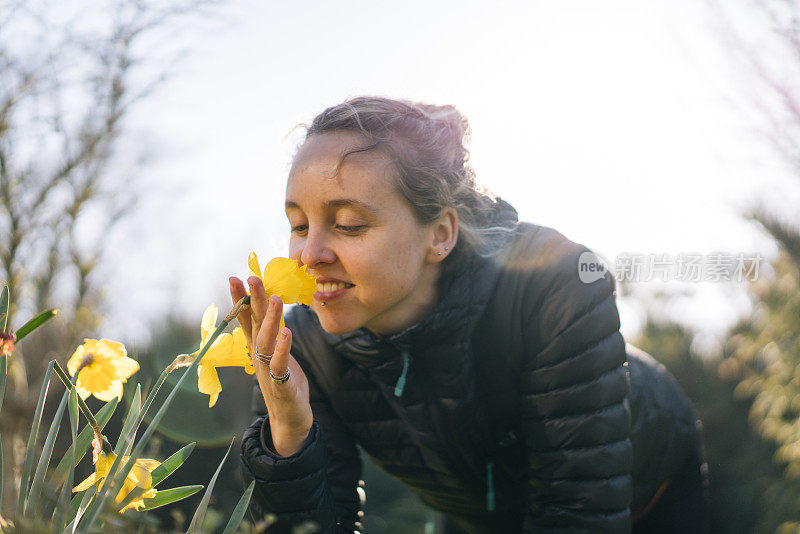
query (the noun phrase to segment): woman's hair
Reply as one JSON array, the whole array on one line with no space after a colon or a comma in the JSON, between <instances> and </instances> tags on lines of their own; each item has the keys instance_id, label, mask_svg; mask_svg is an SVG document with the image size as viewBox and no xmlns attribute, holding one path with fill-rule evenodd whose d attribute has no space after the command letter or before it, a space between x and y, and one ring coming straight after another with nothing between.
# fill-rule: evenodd
<instances>
[{"instance_id":1,"label":"woman's hair","mask_svg":"<svg viewBox=\"0 0 800 534\"><path fill-rule=\"evenodd\" d=\"M362 96L349 99L342 103L328 108L315 117L307 132L306 139L317 134L340 131L360 132L367 140L367 145L349 151L342 155L336 167L337 171L348 155L382 148L393 158L397 173L395 184L400 194L405 198L419 222L425 225L435 221L446 207L455 208L459 218L459 242L446 261L453 261L465 252L464 247L483 255L490 255L498 249L497 244L514 229L492 219L496 212L494 195L476 182L475 173L469 162L469 153L466 146L470 138L469 122L453 105L440 106L381 97Z\"/></svg>"}]
</instances>

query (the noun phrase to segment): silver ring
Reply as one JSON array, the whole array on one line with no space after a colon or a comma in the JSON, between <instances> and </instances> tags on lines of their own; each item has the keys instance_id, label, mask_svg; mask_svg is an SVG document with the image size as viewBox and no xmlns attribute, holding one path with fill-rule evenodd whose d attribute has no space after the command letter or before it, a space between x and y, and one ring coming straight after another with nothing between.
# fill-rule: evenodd
<instances>
[{"instance_id":1,"label":"silver ring","mask_svg":"<svg viewBox=\"0 0 800 534\"><path fill-rule=\"evenodd\" d=\"M272 370L269 371L269 375L272 380L277 384L281 384L287 382L290 376L289 370L287 368L286 374L283 376L279 377L275 377L272 372Z\"/></svg>"},{"instance_id":2,"label":"silver ring","mask_svg":"<svg viewBox=\"0 0 800 534\"><path fill-rule=\"evenodd\" d=\"M261 362L269 366L271 361L272 355L267 355L256 351L255 356L256 359Z\"/></svg>"}]
</instances>

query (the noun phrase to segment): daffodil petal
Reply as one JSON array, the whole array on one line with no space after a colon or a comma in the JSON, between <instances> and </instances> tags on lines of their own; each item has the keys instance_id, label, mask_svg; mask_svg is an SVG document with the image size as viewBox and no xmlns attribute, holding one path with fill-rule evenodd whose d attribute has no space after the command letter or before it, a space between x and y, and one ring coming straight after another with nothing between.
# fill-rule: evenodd
<instances>
[{"instance_id":1,"label":"daffodil petal","mask_svg":"<svg viewBox=\"0 0 800 534\"><path fill-rule=\"evenodd\" d=\"M216 327L218 312L217 308L213 303L207 307L204 313L201 324L201 348L206 345L207 340Z\"/></svg>"},{"instance_id":2,"label":"daffodil petal","mask_svg":"<svg viewBox=\"0 0 800 534\"><path fill-rule=\"evenodd\" d=\"M112 382L110 386L107 390L93 393L95 397L99 400L107 402L111 400L116 397L121 400L123 393L123 387L121 381L117 380Z\"/></svg>"},{"instance_id":3,"label":"daffodil petal","mask_svg":"<svg viewBox=\"0 0 800 534\"><path fill-rule=\"evenodd\" d=\"M231 334L225 333L219 336L208 350L201 360L201 365L208 365L212 366L227 365L219 363L228 359L233 345L233 340Z\"/></svg>"},{"instance_id":4,"label":"daffodil petal","mask_svg":"<svg viewBox=\"0 0 800 534\"><path fill-rule=\"evenodd\" d=\"M127 379L140 369L139 363L134 359L127 357L123 357L112 361L117 370L117 377L123 379Z\"/></svg>"},{"instance_id":5,"label":"daffodil petal","mask_svg":"<svg viewBox=\"0 0 800 534\"><path fill-rule=\"evenodd\" d=\"M218 399L219 393L214 393L210 396L209 400L209 404L208 407L210 408L214 406L216 403Z\"/></svg>"},{"instance_id":6,"label":"daffodil petal","mask_svg":"<svg viewBox=\"0 0 800 534\"><path fill-rule=\"evenodd\" d=\"M95 351L111 358L127 357L127 352L125 347L122 343L106 339L102 339L97 342Z\"/></svg>"},{"instance_id":7,"label":"daffodil petal","mask_svg":"<svg viewBox=\"0 0 800 534\"><path fill-rule=\"evenodd\" d=\"M296 296L299 292L300 287L299 280L294 274L295 269L297 269L297 263L293 260L286 258L273 258L266 266L264 272L264 284L267 295L277 295L286 303L292 303L296 300Z\"/></svg>"},{"instance_id":8,"label":"daffodil petal","mask_svg":"<svg viewBox=\"0 0 800 534\"><path fill-rule=\"evenodd\" d=\"M140 499L134 499L124 507L121 511L121 514L128 510L131 509L139 510L145 506L144 500ZM121 502L122 498L117 502Z\"/></svg>"},{"instance_id":9,"label":"daffodil petal","mask_svg":"<svg viewBox=\"0 0 800 534\"><path fill-rule=\"evenodd\" d=\"M153 459L139 459L136 463L146 468L150 473L162 463L158 461Z\"/></svg>"},{"instance_id":10,"label":"daffodil petal","mask_svg":"<svg viewBox=\"0 0 800 534\"><path fill-rule=\"evenodd\" d=\"M73 377L78 368L83 356L85 353L85 349L84 345L79 345L75 351L68 361L67 365L68 373Z\"/></svg>"},{"instance_id":11,"label":"daffodil petal","mask_svg":"<svg viewBox=\"0 0 800 534\"><path fill-rule=\"evenodd\" d=\"M256 276L261 278L261 272L257 256L255 252L250 252L248 259L248 266L250 270L250 276Z\"/></svg>"},{"instance_id":12,"label":"daffodil petal","mask_svg":"<svg viewBox=\"0 0 800 534\"><path fill-rule=\"evenodd\" d=\"M146 465L139 460L138 459L131 471L135 478L134 483L136 487L142 488L146 489L152 487L152 478L148 470Z\"/></svg>"},{"instance_id":13,"label":"daffodil petal","mask_svg":"<svg viewBox=\"0 0 800 534\"><path fill-rule=\"evenodd\" d=\"M202 364L198 366L198 390L202 393L210 395L217 394L222 391L217 372L213 365L204 365Z\"/></svg>"},{"instance_id":14,"label":"daffodil petal","mask_svg":"<svg viewBox=\"0 0 800 534\"><path fill-rule=\"evenodd\" d=\"M77 492L85 490L95 484L96 476L97 474L93 473L84 480L79 484L72 489L72 492Z\"/></svg>"},{"instance_id":15,"label":"daffodil petal","mask_svg":"<svg viewBox=\"0 0 800 534\"><path fill-rule=\"evenodd\" d=\"M84 400L89 397L92 393L86 389L81 386L80 384L76 384L76 390L78 394L79 397L83 400Z\"/></svg>"}]
</instances>

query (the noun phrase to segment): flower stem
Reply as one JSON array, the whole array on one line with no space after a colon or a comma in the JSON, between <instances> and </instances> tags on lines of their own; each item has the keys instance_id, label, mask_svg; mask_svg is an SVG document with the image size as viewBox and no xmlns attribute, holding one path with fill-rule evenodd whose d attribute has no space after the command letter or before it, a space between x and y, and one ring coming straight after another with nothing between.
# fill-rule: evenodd
<instances>
[{"instance_id":1,"label":"flower stem","mask_svg":"<svg viewBox=\"0 0 800 534\"><path fill-rule=\"evenodd\" d=\"M91 411L80 396L78 396L78 404L81 411L85 416L97 439L101 442L104 452L108 453L114 451L107 439L103 434L96 420ZM57 375L64 385L68 390L75 386L61 366L58 361L54 360L54 369ZM76 378L78 374L76 373Z\"/></svg>"}]
</instances>

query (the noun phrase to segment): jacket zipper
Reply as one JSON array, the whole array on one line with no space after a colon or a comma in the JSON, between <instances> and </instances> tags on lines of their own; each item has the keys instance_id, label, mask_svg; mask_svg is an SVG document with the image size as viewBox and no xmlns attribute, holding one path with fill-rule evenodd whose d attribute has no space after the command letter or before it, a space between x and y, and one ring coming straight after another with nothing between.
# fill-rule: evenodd
<instances>
[{"instance_id":1,"label":"jacket zipper","mask_svg":"<svg viewBox=\"0 0 800 534\"><path fill-rule=\"evenodd\" d=\"M495 511L495 496L493 474L493 470L494 462L491 454L486 463L486 511ZM406 382L406 378L410 362L410 352L407 350L400 350L404 361L402 373L395 384L394 395L401 398ZM447 443L436 427L433 428L442 443ZM446 457L443 458L447 461ZM456 473L459 471L453 471Z\"/></svg>"},{"instance_id":2,"label":"jacket zipper","mask_svg":"<svg viewBox=\"0 0 800 534\"><path fill-rule=\"evenodd\" d=\"M410 356L408 351L404 350L402 354L404 360L404 364L402 372L400 376L397 381L394 393L396 397L401 397L403 392L404 387L406 382L406 377L410 361Z\"/></svg>"}]
</instances>

